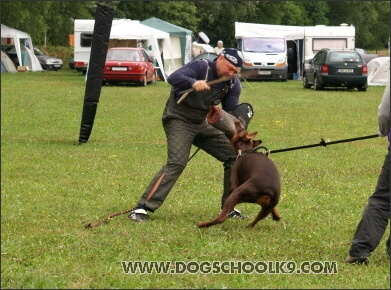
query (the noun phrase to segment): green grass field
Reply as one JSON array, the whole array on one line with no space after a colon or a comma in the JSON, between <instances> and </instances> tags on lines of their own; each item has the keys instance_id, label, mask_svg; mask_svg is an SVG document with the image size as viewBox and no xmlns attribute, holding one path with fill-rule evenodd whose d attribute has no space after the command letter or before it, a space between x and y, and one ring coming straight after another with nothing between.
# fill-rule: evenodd
<instances>
[{"instance_id":1,"label":"green grass field","mask_svg":"<svg viewBox=\"0 0 391 290\"><path fill-rule=\"evenodd\" d=\"M151 178L166 161L165 137L161 124L161 114L170 89L169 85L161 81L148 87L128 86L103 86L92 133L88 142L77 146L85 88L84 76L65 68L58 72L1 73L1 288L8 288L291 288L303 289L326 288L390 288L390 261L385 252L385 242L389 234L389 229L371 258L368 266L348 265L344 263L353 234L369 195L373 192L386 152L386 139L380 138L280 153L270 155L277 165L282 177L282 198L278 207L283 220L276 222L267 217L252 229L244 227L259 211L259 205L242 204L237 207L250 218L243 221L231 220L207 229L198 229L195 223L210 219L218 213L222 189L222 165L204 152L199 152L191 161L161 208L151 215L149 223L139 224L129 221L126 215L118 216L93 229L85 229L85 224L97 221L113 213L133 207ZM291 80L287 82L245 82L241 101L251 103L256 111L248 131L259 131L258 136L269 150L319 143L321 138L330 141L377 134L377 108L385 87L369 87L367 92L336 90L317 91L304 89L300 81ZM124 273L123 262L171 262L168 273ZM223 265L246 265L241 273L228 274ZM197 265L220 265L212 268L197 269ZM182 266L188 262L189 272L184 272ZM330 273L326 275L328 265L332 265ZM285 261L284 268L277 268Z\"/></svg>"}]
</instances>

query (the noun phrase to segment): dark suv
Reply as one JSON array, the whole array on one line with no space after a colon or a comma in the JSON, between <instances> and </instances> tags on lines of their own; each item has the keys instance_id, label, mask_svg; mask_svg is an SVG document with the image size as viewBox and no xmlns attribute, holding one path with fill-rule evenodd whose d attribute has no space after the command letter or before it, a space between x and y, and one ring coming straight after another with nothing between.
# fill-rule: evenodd
<instances>
[{"instance_id":1,"label":"dark suv","mask_svg":"<svg viewBox=\"0 0 391 290\"><path fill-rule=\"evenodd\" d=\"M315 90L320 90L326 87L345 87L348 89L352 89L356 88L360 91L366 91L367 87L367 75L368 71L367 66L360 53L354 50L344 49L346 50L329 49L325 48L320 50L309 63L309 67L304 70L303 75L303 84L304 88L311 88L313 85Z\"/></svg>"}]
</instances>

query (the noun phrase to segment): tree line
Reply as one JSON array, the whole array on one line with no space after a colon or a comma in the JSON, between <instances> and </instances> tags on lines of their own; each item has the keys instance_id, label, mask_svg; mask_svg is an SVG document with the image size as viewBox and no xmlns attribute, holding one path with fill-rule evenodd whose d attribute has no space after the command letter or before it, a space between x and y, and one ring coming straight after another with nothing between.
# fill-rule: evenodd
<instances>
[{"instance_id":1,"label":"tree line","mask_svg":"<svg viewBox=\"0 0 391 290\"><path fill-rule=\"evenodd\" d=\"M1 0L1 23L16 29L24 31L30 34L35 45L68 46L68 35L74 32L74 19L94 19L97 4L111 7L115 10L114 18L124 18L141 21L152 17L156 17L168 22L193 31L196 37L198 32L202 31L210 38L212 47L221 39L226 47L232 47L236 46L234 26L235 21L242 22L301 26L324 25L339 26L342 22L356 27L356 46L370 50L387 49L390 37L390 1L384 1L155 1L151 0L143 1L19 1Z\"/></svg>"}]
</instances>

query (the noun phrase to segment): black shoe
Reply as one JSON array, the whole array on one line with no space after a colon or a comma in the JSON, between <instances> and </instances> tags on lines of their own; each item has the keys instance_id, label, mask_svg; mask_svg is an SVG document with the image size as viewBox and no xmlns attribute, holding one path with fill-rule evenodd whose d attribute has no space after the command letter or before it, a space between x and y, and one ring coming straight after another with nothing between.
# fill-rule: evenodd
<instances>
[{"instance_id":1,"label":"black shoe","mask_svg":"<svg viewBox=\"0 0 391 290\"><path fill-rule=\"evenodd\" d=\"M349 256L345 259L345 263L353 264L368 265L369 263L369 261L367 257L356 257L348 255Z\"/></svg>"},{"instance_id":2,"label":"black shoe","mask_svg":"<svg viewBox=\"0 0 391 290\"><path fill-rule=\"evenodd\" d=\"M133 209L128 216L129 219L135 222L144 222L148 221L148 215L146 211L147 210L141 209Z\"/></svg>"},{"instance_id":3,"label":"black shoe","mask_svg":"<svg viewBox=\"0 0 391 290\"><path fill-rule=\"evenodd\" d=\"M245 219L245 216L241 214L241 212L239 210L235 209L230 213L229 213L227 217L230 218L241 219Z\"/></svg>"}]
</instances>

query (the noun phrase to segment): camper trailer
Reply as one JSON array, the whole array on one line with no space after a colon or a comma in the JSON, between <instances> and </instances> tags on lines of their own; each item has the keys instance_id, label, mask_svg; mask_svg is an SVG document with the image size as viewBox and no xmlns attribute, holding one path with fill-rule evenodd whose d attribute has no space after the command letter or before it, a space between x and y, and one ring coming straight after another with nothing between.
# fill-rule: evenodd
<instances>
[{"instance_id":1,"label":"camper trailer","mask_svg":"<svg viewBox=\"0 0 391 290\"><path fill-rule=\"evenodd\" d=\"M327 26L323 25L309 26L304 27L304 42L303 46L304 52L304 67L305 69L308 65L309 60L313 58L316 53L323 48L338 49L355 49L355 26L349 26L346 24L342 24L339 26Z\"/></svg>"},{"instance_id":2,"label":"camper trailer","mask_svg":"<svg viewBox=\"0 0 391 290\"><path fill-rule=\"evenodd\" d=\"M164 48L168 52L172 52L170 37L169 33L141 24L139 20L121 19L114 19L112 23L108 48L117 47L141 47L146 49L150 55L156 59L156 68L163 72L162 77L166 82L166 71L163 64L161 55ZM74 20L74 68L85 73L87 70L90 57L95 20ZM173 58L172 53L169 56L173 65Z\"/></svg>"},{"instance_id":3,"label":"camper trailer","mask_svg":"<svg viewBox=\"0 0 391 290\"><path fill-rule=\"evenodd\" d=\"M79 71L85 73L87 69L90 56L92 40L94 27L94 20L75 20L74 23L74 68Z\"/></svg>"},{"instance_id":4,"label":"camper trailer","mask_svg":"<svg viewBox=\"0 0 391 290\"><path fill-rule=\"evenodd\" d=\"M298 79L302 75L303 69L307 66L310 59L312 59L316 52L323 48L332 48L355 49L355 27L342 24L339 26L327 26L323 25L309 26L296 26L276 25L249 23L235 22L235 37L244 57L244 62L243 69L257 69L259 72L256 79L276 79L280 80L293 79ZM258 43L259 47L251 49L246 47L246 39L252 39ZM270 50L265 49L264 39L269 42ZM285 38L285 49L282 49L281 39ZM280 43L280 49L275 49L275 43Z\"/></svg>"}]
</instances>

